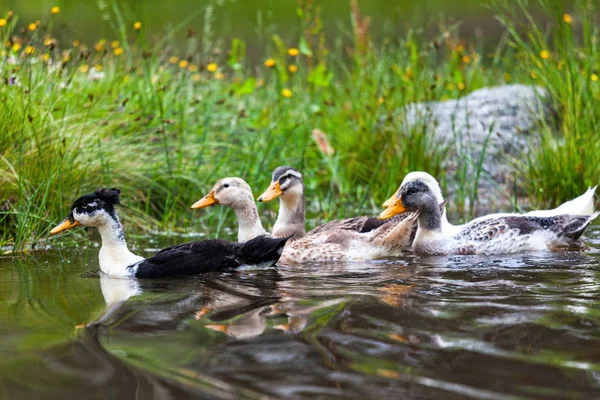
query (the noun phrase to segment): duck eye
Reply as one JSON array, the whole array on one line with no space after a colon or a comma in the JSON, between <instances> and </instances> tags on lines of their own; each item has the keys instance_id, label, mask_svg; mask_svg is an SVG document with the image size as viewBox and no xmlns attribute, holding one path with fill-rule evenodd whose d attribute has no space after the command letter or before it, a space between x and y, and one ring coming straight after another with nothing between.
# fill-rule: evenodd
<instances>
[{"instance_id":1,"label":"duck eye","mask_svg":"<svg viewBox=\"0 0 600 400\"><path fill-rule=\"evenodd\" d=\"M224 188L228 188L230 185L226 183L226 184L223 185Z\"/></svg>"},{"instance_id":2,"label":"duck eye","mask_svg":"<svg viewBox=\"0 0 600 400\"><path fill-rule=\"evenodd\" d=\"M408 194L411 195L416 193L416 190L413 188L412 188L408 190Z\"/></svg>"}]
</instances>

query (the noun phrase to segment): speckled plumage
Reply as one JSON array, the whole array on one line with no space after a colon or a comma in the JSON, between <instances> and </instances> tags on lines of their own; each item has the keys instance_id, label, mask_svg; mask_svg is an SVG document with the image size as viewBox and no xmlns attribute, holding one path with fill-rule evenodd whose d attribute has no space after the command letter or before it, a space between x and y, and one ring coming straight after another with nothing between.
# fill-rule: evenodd
<instances>
[{"instance_id":1,"label":"speckled plumage","mask_svg":"<svg viewBox=\"0 0 600 400\"><path fill-rule=\"evenodd\" d=\"M402 204L407 210L420 212L417 232L412 245L413 250L418 253L442 255L455 254L483 254L487 255L513 253L525 251L533 251L579 244L578 240L588 226L599 214L595 213L590 216L572 215L567 214L547 217L508 214L479 218L462 226L459 231L449 234L443 231L440 211L434 195L425 183L417 180L408 184L401 188L399 195Z\"/></svg>"},{"instance_id":2,"label":"speckled plumage","mask_svg":"<svg viewBox=\"0 0 600 400\"><path fill-rule=\"evenodd\" d=\"M411 215L397 222L393 221L383 224L379 228L363 233L344 229L325 230L313 235L308 235L301 239L288 244L284 249L280 262L289 264L294 263L337 261L356 261L374 259L399 255L404 250L408 248L411 242L416 220L416 215Z\"/></svg>"}]
</instances>

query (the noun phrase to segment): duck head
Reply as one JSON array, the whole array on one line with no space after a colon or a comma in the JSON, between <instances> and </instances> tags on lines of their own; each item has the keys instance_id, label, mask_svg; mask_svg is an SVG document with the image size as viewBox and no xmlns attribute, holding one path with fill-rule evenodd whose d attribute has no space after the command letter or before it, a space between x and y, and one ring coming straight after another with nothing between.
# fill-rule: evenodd
<instances>
[{"instance_id":1,"label":"duck head","mask_svg":"<svg viewBox=\"0 0 600 400\"><path fill-rule=\"evenodd\" d=\"M245 205L249 203L254 203L251 187L242 179L237 177L228 177L220 180L215 184L210 193L192 205L191 208L196 209L203 208L219 204L234 208Z\"/></svg>"},{"instance_id":2,"label":"duck head","mask_svg":"<svg viewBox=\"0 0 600 400\"><path fill-rule=\"evenodd\" d=\"M300 198L304 193L304 183L302 174L294 168L289 166L280 166L273 171L271 184L267 190L257 199L260 202L267 202L281 196L283 200Z\"/></svg>"},{"instance_id":3,"label":"duck head","mask_svg":"<svg viewBox=\"0 0 600 400\"><path fill-rule=\"evenodd\" d=\"M383 207L387 208L394 202L402 187L411 182L419 181L427 185L435 196L439 205L444 202L444 198L439 184L435 178L429 174L425 172L420 171L416 171L410 173L406 175L400 186L393 196L391 197L383 203Z\"/></svg>"},{"instance_id":4,"label":"duck head","mask_svg":"<svg viewBox=\"0 0 600 400\"><path fill-rule=\"evenodd\" d=\"M58 225L50 231L52 235L77 226L90 226L99 227L118 220L114 206L120 203L119 198L120 190L116 188L99 188L95 192L80 197L75 201L68 216Z\"/></svg>"},{"instance_id":5,"label":"duck head","mask_svg":"<svg viewBox=\"0 0 600 400\"><path fill-rule=\"evenodd\" d=\"M395 196L393 201L379 216L380 219L385 219L393 217L393 216L406 211L422 211L430 207L439 211L440 206L436 195L431 189L427 183L420 180L415 180L402 185Z\"/></svg>"}]
</instances>

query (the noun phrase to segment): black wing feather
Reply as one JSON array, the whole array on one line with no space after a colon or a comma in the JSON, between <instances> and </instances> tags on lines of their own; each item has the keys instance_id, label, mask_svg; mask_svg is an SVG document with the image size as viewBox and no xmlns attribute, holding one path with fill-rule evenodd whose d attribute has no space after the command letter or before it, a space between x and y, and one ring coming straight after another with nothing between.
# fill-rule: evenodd
<instances>
[{"instance_id":1,"label":"black wing feather","mask_svg":"<svg viewBox=\"0 0 600 400\"><path fill-rule=\"evenodd\" d=\"M289 238L273 238L269 236L263 235L243 243L236 243L223 240L205 240L186 243L162 249L153 256L131 267L137 269L135 274L136 278L159 278L180 275L195 275L210 272L230 270L243 265L257 265L270 266L275 264L279 259L285 244Z\"/></svg>"},{"instance_id":2,"label":"black wing feather","mask_svg":"<svg viewBox=\"0 0 600 400\"><path fill-rule=\"evenodd\" d=\"M139 263L135 276L139 278L156 278L180 275L195 275L208 272L217 271L222 271L238 267L242 264L237 260L238 244L222 240L213 239L200 241L191 242L167 248L160 251L153 256Z\"/></svg>"}]
</instances>

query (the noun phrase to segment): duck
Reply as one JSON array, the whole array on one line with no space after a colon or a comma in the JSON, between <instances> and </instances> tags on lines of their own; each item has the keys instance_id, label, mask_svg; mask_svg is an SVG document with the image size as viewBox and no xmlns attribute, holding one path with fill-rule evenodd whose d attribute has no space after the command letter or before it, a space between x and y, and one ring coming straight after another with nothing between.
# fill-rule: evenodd
<instances>
[{"instance_id":1,"label":"duck","mask_svg":"<svg viewBox=\"0 0 600 400\"><path fill-rule=\"evenodd\" d=\"M280 206L277 219L272 229L272 236L277 237L286 237L291 235L290 242L300 239L306 235L305 224L305 200L303 174L298 170L289 166L280 166L275 169L272 174L272 181L268 189L258 197L257 202L267 202L279 197Z\"/></svg>"},{"instance_id":2,"label":"duck","mask_svg":"<svg viewBox=\"0 0 600 400\"><path fill-rule=\"evenodd\" d=\"M166 248L147 258L136 255L128 249L123 229L116 211L116 205L120 204L120 190L116 188L101 188L92 193L81 196L74 202L68 215L62 222L51 230L50 234L56 234L78 226L89 226L98 228L102 239L102 246L99 252L99 262L101 271L111 277L161 278L180 275L195 275L213 271L230 270L244 265L262 267L270 267L278 261L288 238L273 238L263 234L242 243L237 243L215 239L190 242Z\"/></svg>"},{"instance_id":3,"label":"duck","mask_svg":"<svg viewBox=\"0 0 600 400\"><path fill-rule=\"evenodd\" d=\"M273 171L271 183L267 190L257 198L257 202L268 202L279 197L280 206L277 218L272 230L272 236L277 237L284 237L292 235L289 243L307 236L314 237L326 231L348 230L362 233L369 232L391 221L383 221L376 217L361 216L331 221L317 226L307 233L305 229L305 187L302 173L296 168L289 166L279 166ZM393 222L401 222L407 215L401 214L394 217Z\"/></svg>"},{"instance_id":4,"label":"duck","mask_svg":"<svg viewBox=\"0 0 600 400\"><path fill-rule=\"evenodd\" d=\"M547 210L535 210L527 212L523 214L515 214L536 217L549 217L567 214L591 216L594 212L594 205L595 193L597 186L588 188L586 192L576 198L566 202L553 209ZM406 175L398 189L390 198L383 203L383 207L387 208L394 203L402 187L411 182L420 181L427 185L435 196L440 205L445 202L440 185L434 177L426 172L420 171L413 171ZM445 207L443 207L441 218L442 230L447 234L455 234L461 231L467 225L453 225L448 221ZM513 213L495 213L480 217L475 220L512 215L516 215Z\"/></svg>"},{"instance_id":5,"label":"duck","mask_svg":"<svg viewBox=\"0 0 600 400\"><path fill-rule=\"evenodd\" d=\"M361 261L392 257L398 256L410 247L418 213L411 213L404 216L402 220L385 223L378 228L368 232L359 232L354 230L340 229L330 229L312 235L308 235L298 240L291 242L285 246L280 260L280 264L294 264L314 262L342 262Z\"/></svg>"},{"instance_id":6,"label":"duck","mask_svg":"<svg viewBox=\"0 0 600 400\"><path fill-rule=\"evenodd\" d=\"M227 177L218 181L207 195L203 197L191 206L192 209L200 209L220 204L229 207L235 212L238 224L238 242L244 242L267 234L261 223L250 185L244 179L237 177ZM281 238L289 236L281 236Z\"/></svg>"},{"instance_id":7,"label":"duck","mask_svg":"<svg viewBox=\"0 0 600 400\"><path fill-rule=\"evenodd\" d=\"M478 218L460 226L449 229L445 226L439 204L440 194L430 188L431 181L418 179L406 181L401 186L393 201L378 217L384 219L406 211L418 213L416 235L411 247L415 253L433 255L467 255L474 254L491 255L544 250L579 245L578 240L592 221L598 216L599 212L594 212L590 215L561 214L548 216L531 214L494 214ZM573 205L568 209L577 209Z\"/></svg>"}]
</instances>

